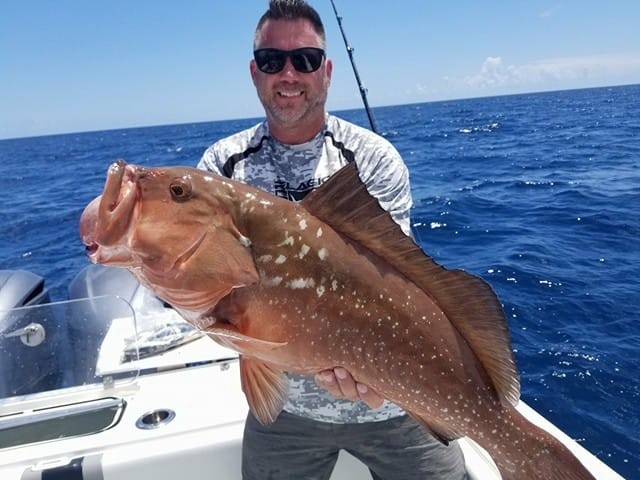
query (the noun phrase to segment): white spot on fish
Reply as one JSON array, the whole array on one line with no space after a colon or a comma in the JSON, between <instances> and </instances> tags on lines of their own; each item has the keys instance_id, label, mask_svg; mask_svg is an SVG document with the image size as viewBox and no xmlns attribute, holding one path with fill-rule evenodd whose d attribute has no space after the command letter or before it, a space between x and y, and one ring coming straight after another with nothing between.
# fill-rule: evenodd
<instances>
[{"instance_id":1,"label":"white spot on fish","mask_svg":"<svg viewBox=\"0 0 640 480\"><path fill-rule=\"evenodd\" d=\"M286 287L293 289L298 289L311 288L315 286L315 280L312 278L298 278L287 282Z\"/></svg>"},{"instance_id":2,"label":"white spot on fish","mask_svg":"<svg viewBox=\"0 0 640 480\"><path fill-rule=\"evenodd\" d=\"M249 199L250 200L255 200L256 198L256 196L252 193L249 192L245 194L245 198Z\"/></svg>"},{"instance_id":3,"label":"white spot on fish","mask_svg":"<svg viewBox=\"0 0 640 480\"><path fill-rule=\"evenodd\" d=\"M267 263L272 261L273 260L273 256L271 255L262 255L256 260L260 263Z\"/></svg>"},{"instance_id":4,"label":"white spot on fish","mask_svg":"<svg viewBox=\"0 0 640 480\"><path fill-rule=\"evenodd\" d=\"M322 260L324 261L328 256L328 252L326 248L321 248L318 252L318 257Z\"/></svg>"},{"instance_id":5,"label":"white spot on fish","mask_svg":"<svg viewBox=\"0 0 640 480\"><path fill-rule=\"evenodd\" d=\"M278 258L275 259L275 263L278 264L283 264L287 259L288 258L282 255L279 255Z\"/></svg>"},{"instance_id":6,"label":"white spot on fish","mask_svg":"<svg viewBox=\"0 0 640 480\"><path fill-rule=\"evenodd\" d=\"M275 287L280 285L283 279L282 277L278 276L276 277L263 279L262 282L266 287Z\"/></svg>"},{"instance_id":7,"label":"white spot on fish","mask_svg":"<svg viewBox=\"0 0 640 480\"><path fill-rule=\"evenodd\" d=\"M284 246L286 245L293 246L294 242L294 238L290 236L289 236L288 232L285 232L285 237L284 241L280 244L277 246Z\"/></svg>"},{"instance_id":8,"label":"white spot on fish","mask_svg":"<svg viewBox=\"0 0 640 480\"><path fill-rule=\"evenodd\" d=\"M322 237L323 233L323 231L321 227L319 229L318 227L317 234L317 238L318 238Z\"/></svg>"},{"instance_id":9,"label":"white spot on fish","mask_svg":"<svg viewBox=\"0 0 640 480\"><path fill-rule=\"evenodd\" d=\"M300 252L298 256L299 259L303 259L306 254L310 251L310 247L305 244L303 244L301 248Z\"/></svg>"},{"instance_id":10,"label":"white spot on fish","mask_svg":"<svg viewBox=\"0 0 640 480\"><path fill-rule=\"evenodd\" d=\"M324 286L320 285L316 290L318 297L322 297L325 291L325 290Z\"/></svg>"},{"instance_id":11,"label":"white spot on fish","mask_svg":"<svg viewBox=\"0 0 640 480\"><path fill-rule=\"evenodd\" d=\"M331 286L332 291L336 291L338 287L338 284L337 280L333 280Z\"/></svg>"},{"instance_id":12,"label":"white spot on fish","mask_svg":"<svg viewBox=\"0 0 640 480\"><path fill-rule=\"evenodd\" d=\"M307 223L305 219L301 219L299 223L299 226L301 230L305 230L307 227Z\"/></svg>"}]
</instances>

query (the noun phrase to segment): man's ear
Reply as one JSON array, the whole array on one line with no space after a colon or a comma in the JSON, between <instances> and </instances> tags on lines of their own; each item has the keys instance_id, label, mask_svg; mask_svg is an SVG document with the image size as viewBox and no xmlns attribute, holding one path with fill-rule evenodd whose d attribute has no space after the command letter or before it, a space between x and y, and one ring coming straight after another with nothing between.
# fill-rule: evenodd
<instances>
[{"instance_id":1,"label":"man's ear","mask_svg":"<svg viewBox=\"0 0 640 480\"><path fill-rule=\"evenodd\" d=\"M253 81L254 85L256 85L256 79L255 79L257 68L256 64L254 59L251 59L249 64L251 77Z\"/></svg>"},{"instance_id":2,"label":"man's ear","mask_svg":"<svg viewBox=\"0 0 640 480\"><path fill-rule=\"evenodd\" d=\"M333 64L331 60L327 58L325 61L325 69L328 82L329 84L331 79L332 74Z\"/></svg>"}]
</instances>

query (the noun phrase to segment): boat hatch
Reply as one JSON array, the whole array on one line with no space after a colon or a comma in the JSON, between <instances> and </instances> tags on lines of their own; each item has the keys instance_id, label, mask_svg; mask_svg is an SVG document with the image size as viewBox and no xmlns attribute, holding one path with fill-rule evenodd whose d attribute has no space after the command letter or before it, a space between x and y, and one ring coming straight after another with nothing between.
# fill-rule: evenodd
<instances>
[{"instance_id":1,"label":"boat hatch","mask_svg":"<svg viewBox=\"0 0 640 480\"><path fill-rule=\"evenodd\" d=\"M66 405L37 409L0 417L0 449L47 441L97 433L108 429L117 424L121 417L126 403L123 399L111 397L93 400Z\"/></svg>"}]
</instances>

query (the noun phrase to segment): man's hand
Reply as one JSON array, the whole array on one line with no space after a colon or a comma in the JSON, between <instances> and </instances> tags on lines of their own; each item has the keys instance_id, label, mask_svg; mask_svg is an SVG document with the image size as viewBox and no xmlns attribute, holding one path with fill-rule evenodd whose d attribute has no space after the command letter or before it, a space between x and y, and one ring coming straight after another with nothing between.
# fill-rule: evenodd
<instances>
[{"instance_id":1,"label":"man's hand","mask_svg":"<svg viewBox=\"0 0 640 480\"><path fill-rule=\"evenodd\" d=\"M383 403L383 398L378 395L374 390L363 384L356 382L348 371L342 367L337 367L331 370L325 370L315 375L315 380L318 385L324 388L337 398L346 398L352 401L363 400L371 409L379 408Z\"/></svg>"}]
</instances>

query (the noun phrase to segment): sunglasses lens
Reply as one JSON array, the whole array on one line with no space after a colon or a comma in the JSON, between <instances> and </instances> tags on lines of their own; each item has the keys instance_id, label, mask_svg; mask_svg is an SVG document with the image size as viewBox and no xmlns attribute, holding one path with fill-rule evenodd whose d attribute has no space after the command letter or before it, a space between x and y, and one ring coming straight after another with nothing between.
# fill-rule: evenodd
<instances>
[{"instance_id":1,"label":"sunglasses lens","mask_svg":"<svg viewBox=\"0 0 640 480\"><path fill-rule=\"evenodd\" d=\"M279 72L284 68L287 58L290 58L293 66L299 73L310 73L316 71L321 65L325 55L322 49L310 47L287 51L276 49L259 49L254 52L254 59L259 70L268 74L274 74Z\"/></svg>"},{"instance_id":2,"label":"sunglasses lens","mask_svg":"<svg viewBox=\"0 0 640 480\"><path fill-rule=\"evenodd\" d=\"M254 51L254 57L257 66L260 71L271 74L281 71L285 65L287 56L285 52L273 49L263 49Z\"/></svg>"},{"instance_id":3,"label":"sunglasses lens","mask_svg":"<svg viewBox=\"0 0 640 480\"><path fill-rule=\"evenodd\" d=\"M291 60L294 67L298 72L305 73L310 73L316 71L320 66L324 57L324 53L322 50L313 48L303 48L291 53Z\"/></svg>"}]
</instances>

